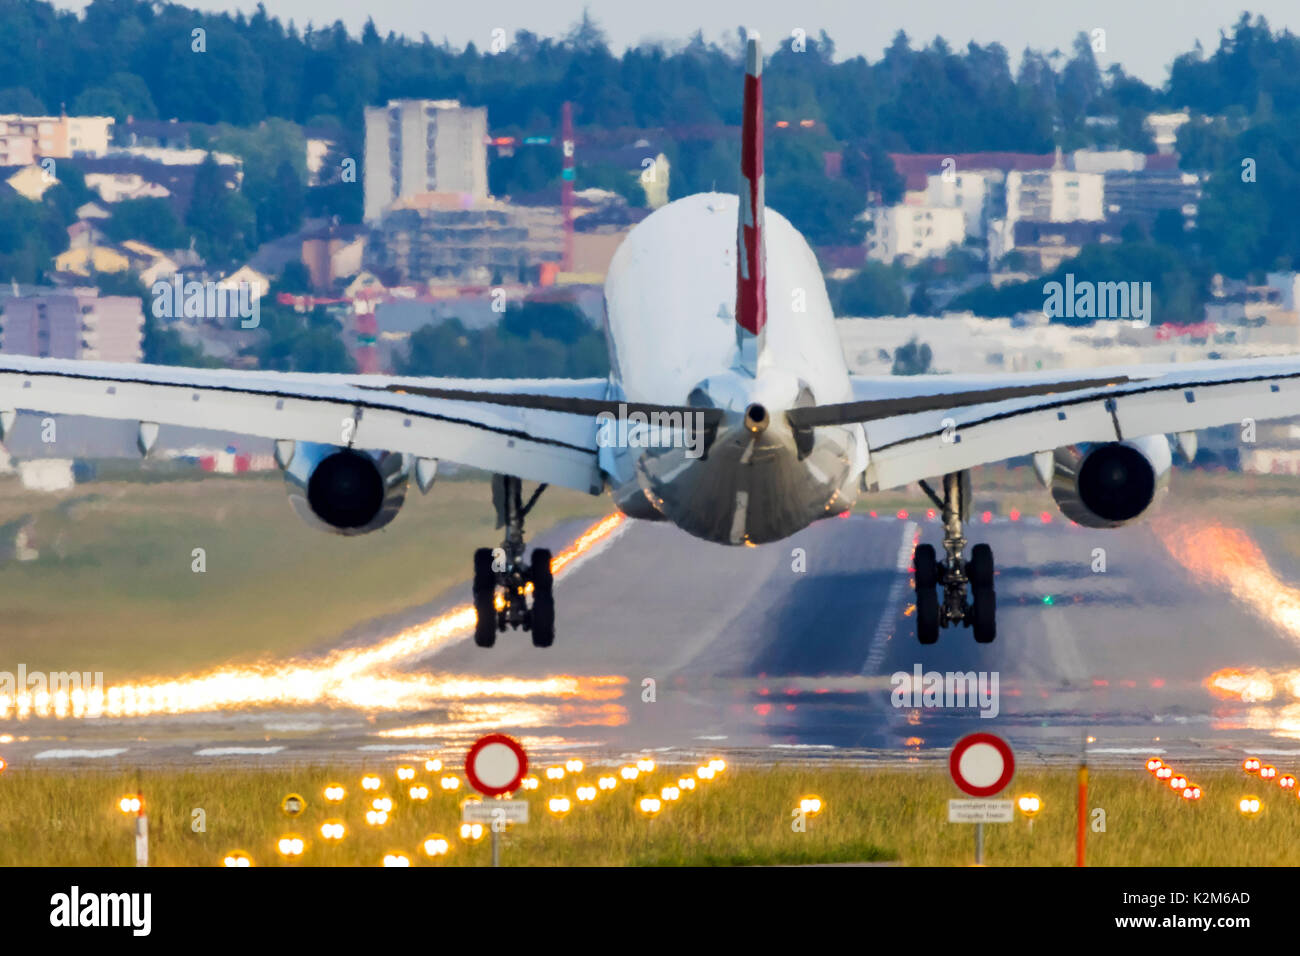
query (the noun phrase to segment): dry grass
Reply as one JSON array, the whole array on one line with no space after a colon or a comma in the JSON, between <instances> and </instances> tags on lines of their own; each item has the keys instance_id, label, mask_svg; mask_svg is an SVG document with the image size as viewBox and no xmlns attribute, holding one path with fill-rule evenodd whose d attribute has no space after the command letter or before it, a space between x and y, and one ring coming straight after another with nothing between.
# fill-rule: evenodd
<instances>
[{"instance_id":1,"label":"dry grass","mask_svg":"<svg viewBox=\"0 0 1300 956\"><path fill-rule=\"evenodd\" d=\"M530 794L532 821L509 832L502 848L504 865L703 865L893 861L906 865L965 865L972 861L973 827L946 823L946 800L959 795L942 769L859 769L843 767L732 767L716 781L701 783L651 823L636 812L633 799L675 781L688 767L660 767L649 779L621 786L560 820L545 813L545 798L560 793L572 796L577 782L547 783ZM435 831L451 838L452 851L442 865L486 865L491 857L487 841L469 845L456 838L459 794L445 794L421 767L416 780L434 785L429 803L412 803L394 776L395 765L375 765L395 806L390 825L376 831L362 820L371 796L360 791L359 772L316 769L149 771L140 776L150 815L151 861L156 865L214 865L231 849L244 849L260 865L280 864L274 848L279 836L295 832L308 842L300 865L377 865L387 851L404 850L419 865L422 840ZM1213 771L1196 776L1206 795L1199 804L1188 804L1142 771L1094 771L1088 807L1105 809L1105 832L1088 832L1089 864L1111 866L1300 865L1300 799L1237 772ZM85 773L13 769L0 776L0 865L132 865L132 822L114 808L121 794L136 790L135 775L113 771ZM1046 806L1031 828L1026 820L986 827L986 862L991 865L1073 866L1075 833L1075 774L1067 769L1021 771L1008 795L1033 790ZM801 795L819 794L827 808L800 833L793 830L791 812ZM341 818L350 830L342 844L327 844L318 835L322 821ZM288 792L302 793L310 805L301 817L289 821L278 808ZM1248 792L1263 797L1266 811L1257 819L1241 818L1235 803ZM326 807L321 788L335 778L349 789L342 808ZM193 830L194 810L205 811L206 832ZM596 771L589 768L580 780L595 783Z\"/></svg>"}]
</instances>

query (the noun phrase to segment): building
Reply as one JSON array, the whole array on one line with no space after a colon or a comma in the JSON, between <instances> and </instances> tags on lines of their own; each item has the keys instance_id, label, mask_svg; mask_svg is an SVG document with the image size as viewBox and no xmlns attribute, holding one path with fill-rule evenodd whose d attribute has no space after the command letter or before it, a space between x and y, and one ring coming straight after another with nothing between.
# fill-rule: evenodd
<instances>
[{"instance_id":1,"label":"building","mask_svg":"<svg viewBox=\"0 0 1300 956\"><path fill-rule=\"evenodd\" d=\"M113 117L79 116L25 116L17 114L2 114L0 118L0 139L23 138L31 140L31 150L37 157L68 158L75 156L104 156L108 150L114 122Z\"/></svg>"},{"instance_id":2,"label":"building","mask_svg":"<svg viewBox=\"0 0 1300 956\"><path fill-rule=\"evenodd\" d=\"M1169 113L1149 113L1144 122L1144 126L1151 134L1157 149L1158 154L1166 155L1174 153L1177 141L1177 135L1180 128L1189 121L1190 117L1186 111Z\"/></svg>"},{"instance_id":3,"label":"building","mask_svg":"<svg viewBox=\"0 0 1300 956\"><path fill-rule=\"evenodd\" d=\"M1186 172L1176 169L1146 169L1132 171L1114 171L1105 173L1104 201L1107 220L1123 222L1139 222L1149 230L1158 214L1164 210L1175 210L1181 215L1185 230L1194 226L1202 193L1201 179L1196 173Z\"/></svg>"},{"instance_id":4,"label":"building","mask_svg":"<svg viewBox=\"0 0 1300 956\"><path fill-rule=\"evenodd\" d=\"M961 209L964 216L966 236L970 238L984 238L988 222L995 213L993 201L998 192L995 180L1000 182L1002 176L994 172L963 171L950 174L930 174L927 178L926 203L931 206Z\"/></svg>"},{"instance_id":5,"label":"building","mask_svg":"<svg viewBox=\"0 0 1300 956\"><path fill-rule=\"evenodd\" d=\"M1094 221L1105 219L1103 199L1105 179L1102 174L1059 169L1012 171L1007 174L1006 187L1007 219L1013 221L1024 219L1043 222Z\"/></svg>"},{"instance_id":6,"label":"building","mask_svg":"<svg viewBox=\"0 0 1300 956\"><path fill-rule=\"evenodd\" d=\"M124 363L141 362L144 318L141 300L135 297L101 296L93 289L49 290L31 294L9 295L0 301L0 353L59 358L96 360Z\"/></svg>"},{"instance_id":7,"label":"building","mask_svg":"<svg viewBox=\"0 0 1300 956\"><path fill-rule=\"evenodd\" d=\"M488 199L473 202L464 194L429 193L412 200L401 200L375 224L367 240L365 268L383 277L388 285L423 283L478 286L539 282L544 264L557 268L563 256L563 226L561 209L547 206L521 206Z\"/></svg>"},{"instance_id":8,"label":"building","mask_svg":"<svg viewBox=\"0 0 1300 956\"><path fill-rule=\"evenodd\" d=\"M463 193L478 201L487 198L487 113L484 107L462 107L457 100L392 100L385 106L365 108L364 183L364 220L373 222L398 199L414 197L426 192Z\"/></svg>"},{"instance_id":9,"label":"building","mask_svg":"<svg viewBox=\"0 0 1300 956\"><path fill-rule=\"evenodd\" d=\"M963 209L923 204L903 204L894 206L869 209L865 214L872 227L867 236L867 258L889 263L901 257L908 261L920 261L931 257L944 255L949 249L963 244L967 231Z\"/></svg>"}]
</instances>

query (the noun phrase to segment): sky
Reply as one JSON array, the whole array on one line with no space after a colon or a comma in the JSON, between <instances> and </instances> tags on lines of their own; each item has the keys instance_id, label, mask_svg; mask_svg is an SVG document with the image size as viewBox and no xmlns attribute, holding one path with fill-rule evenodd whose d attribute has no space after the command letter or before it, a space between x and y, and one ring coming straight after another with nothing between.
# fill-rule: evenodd
<instances>
[{"instance_id":1,"label":"sky","mask_svg":"<svg viewBox=\"0 0 1300 956\"><path fill-rule=\"evenodd\" d=\"M511 38L518 28L549 36L563 35L588 7L617 52L646 40L684 40L700 28L709 41L733 37L738 26L759 30L769 50L776 41L788 42L793 29L801 28L812 38L824 28L836 43L836 59L861 54L875 61L901 27L916 46L927 44L940 34L956 49L973 40L982 44L998 41L1010 52L1014 69L1025 46L1068 53L1076 33L1105 29L1106 51L1097 57L1103 69L1115 61L1149 84L1163 84L1174 56L1191 49L1198 38L1208 53L1217 48L1220 32L1236 21L1242 7L1222 0L1098 0L1065 3L1057 0L912 0L891 4L860 0L678 0L475 0L469 3L429 3L412 0L264 0L269 13L284 20L321 25L340 19L356 34L370 15L383 35L391 31L416 38L427 32L435 42L446 38L459 47L471 40L483 49L499 27ZM1293 0L1250 0L1250 12L1264 15L1273 28L1300 32L1300 4ZM184 5L212 11L254 11L257 1L179 0ZM78 10L87 4L81 0L54 0L59 7Z\"/></svg>"}]
</instances>

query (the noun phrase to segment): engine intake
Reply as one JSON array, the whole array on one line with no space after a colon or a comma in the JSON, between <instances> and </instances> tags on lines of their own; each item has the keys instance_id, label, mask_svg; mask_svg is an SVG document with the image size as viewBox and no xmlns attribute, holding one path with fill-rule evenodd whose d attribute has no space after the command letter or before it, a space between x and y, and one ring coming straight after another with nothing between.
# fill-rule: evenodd
<instances>
[{"instance_id":1,"label":"engine intake","mask_svg":"<svg viewBox=\"0 0 1300 956\"><path fill-rule=\"evenodd\" d=\"M1051 453L1050 474L1046 476L1052 496L1063 515L1081 525L1093 528L1114 528L1125 524L1146 513L1167 485L1172 457L1169 441L1163 434L1119 442L1064 446Z\"/></svg>"},{"instance_id":2,"label":"engine intake","mask_svg":"<svg viewBox=\"0 0 1300 956\"><path fill-rule=\"evenodd\" d=\"M310 525L336 534L357 535L377 530L391 523L404 501L410 472L410 462L405 455L380 451L365 451L337 446L298 442L284 473L291 506Z\"/></svg>"}]
</instances>

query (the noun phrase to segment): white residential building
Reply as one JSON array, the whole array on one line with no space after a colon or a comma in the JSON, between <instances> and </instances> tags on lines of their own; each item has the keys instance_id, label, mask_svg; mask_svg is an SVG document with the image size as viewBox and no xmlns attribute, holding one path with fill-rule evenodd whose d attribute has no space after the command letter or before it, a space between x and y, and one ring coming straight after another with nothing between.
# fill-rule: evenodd
<instances>
[{"instance_id":1,"label":"white residential building","mask_svg":"<svg viewBox=\"0 0 1300 956\"><path fill-rule=\"evenodd\" d=\"M1012 222L1023 219L1044 222L1096 221L1104 219L1104 190L1105 178L1102 174L1061 169L1012 171L1007 174L1006 191L1007 219Z\"/></svg>"},{"instance_id":2,"label":"white residential building","mask_svg":"<svg viewBox=\"0 0 1300 956\"><path fill-rule=\"evenodd\" d=\"M965 235L971 238L978 238L984 235L992 191L992 179L1002 180L1001 172L990 173L965 171L948 174L941 173L928 175L925 205L960 209L964 215Z\"/></svg>"},{"instance_id":3,"label":"white residential building","mask_svg":"<svg viewBox=\"0 0 1300 956\"><path fill-rule=\"evenodd\" d=\"M367 107L365 113L364 180L364 219L374 221L397 199L433 192L467 194L476 201L487 198L487 108L461 106L458 100L391 100L385 107Z\"/></svg>"},{"instance_id":4,"label":"white residential building","mask_svg":"<svg viewBox=\"0 0 1300 956\"><path fill-rule=\"evenodd\" d=\"M942 255L952 248L961 245L966 235L966 218L962 209L934 205L905 204L869 209L865 215L873 227L867 237L867 258L889 263L900 257L914 261Z\"/></svg>"}]
</instances>

